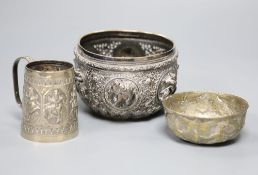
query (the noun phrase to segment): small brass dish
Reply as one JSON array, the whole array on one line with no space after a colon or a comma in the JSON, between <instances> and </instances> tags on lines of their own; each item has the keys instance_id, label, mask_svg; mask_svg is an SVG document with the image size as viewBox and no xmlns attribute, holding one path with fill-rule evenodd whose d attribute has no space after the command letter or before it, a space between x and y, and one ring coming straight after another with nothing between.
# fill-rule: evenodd
<instances>
[{"instance_id":1,"label":"small brass dish","mask_svg":"<svg viewBox=\"0 0 258 175\"><path fill-rule=\"evenodd\" d=\"M168 124L169 127L176 136L184 140L199 144L210 144L219 143L234 139L239 135L240 131L244 124L245 120L245 116L249 105L245 100L239 97L233 95L221 93L203 92L182 92L184 93L179 93L169 96L163 100L163 104Z\"/></svg>"}]
</instances>

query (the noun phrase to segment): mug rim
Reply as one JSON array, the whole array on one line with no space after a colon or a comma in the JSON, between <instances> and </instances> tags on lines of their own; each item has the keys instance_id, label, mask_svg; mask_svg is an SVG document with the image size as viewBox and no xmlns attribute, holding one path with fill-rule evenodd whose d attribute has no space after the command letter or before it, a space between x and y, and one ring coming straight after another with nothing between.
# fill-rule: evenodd
<instances>
[{"instance_id":1,"label":"mug rim","mask_svg":"<svg viewBox=\"0 0 258 175\"><path fill-rule=\"evenodd\" d=\"M47 73L51 73L64 72L68 70L70 70L74 68L73 64L70 63L65 61L53 60L41 60L37 61L33 61L29 63L25 66L26 70L32 71L34 72L38 72L43 73L41 72ZM60 70L41 70L33 69L32 66L39 65L41 64L51 64L64 66L64 69Z\"/></svg>"}]
</instances>

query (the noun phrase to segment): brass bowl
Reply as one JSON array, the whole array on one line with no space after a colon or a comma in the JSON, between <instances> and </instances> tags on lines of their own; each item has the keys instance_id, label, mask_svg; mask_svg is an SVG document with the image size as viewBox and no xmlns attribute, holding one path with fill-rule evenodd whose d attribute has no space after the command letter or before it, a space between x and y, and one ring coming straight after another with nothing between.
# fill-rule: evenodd
<instances>
[{"instance_id":1,"label":"brass bowl","mask_svg":"<svg viewBox=\"0 0 258 175\"><path fill-rule=\"evenodd\" d=\"M184 140L199 144L210 144L219 143L234 139L239 135L240 131L243 126L245 121L245 117L248 107L248 103L243 99L239 97L233 95L221 93L203 92L182 92L184 93L179 93L169 96L163 100L163 104L168 124L169 127L176 136Z\"/></svg>"}]
</instances>

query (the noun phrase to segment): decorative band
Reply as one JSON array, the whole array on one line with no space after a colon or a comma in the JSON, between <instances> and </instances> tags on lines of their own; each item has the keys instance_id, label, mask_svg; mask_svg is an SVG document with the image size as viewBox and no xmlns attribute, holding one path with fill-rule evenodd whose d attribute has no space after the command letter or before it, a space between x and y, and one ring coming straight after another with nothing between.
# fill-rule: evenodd
<instances>
[{"instance_id":1,"label":"decorative band","mask_svg":"<svg viewBox=\"0 0 258 175\"><path fill-rule=\"evenodd\" d=\"M49 79L37 78L39 79L32 78L28 76L25 76L24 81L25 79L25 82L35 85L40 86L54 86L56 85L61 86L69 84L74 83L74 79L70 77L71 78L55 79Z\"/></svg>"},{"instance_id":2,"label":"decorative band","mask_svg":"<svg viewBox=\"0 0 258 175\"><path fill-rule=\"evenodd\" d=\"M84 53L79 47L74 48L75 59L75 63L77 64L88 65L88 66L100 69L107 70L111 71L111 70L124 72L122 71L131 71L136 72L134 71L153 70L167 66L174 63L175 62L177 62L178 54L177 50L176 50L170 54L163 57L159 59L154 59L152 63L152 61L140 63L135 64L135 62L129 63L131 64L126 63L122 64L122 62L119 62L119 65L117 61L108 61L108 62L98 61L93 57Z\"/></svg>"},{"instance_id":3,"label":"decorative band","mask_svg":"<svg viewBox=\"0 0 258 175\"><path fill-rule=\"evenodd\" d=\"M51 136L64 135L66 135L74 132L78 130L78 124L76 121L65 126L57 127L48 127L34 126L24 123L22 125L22 132L26 134L33 135Z\"/></svg>"}]
</instances>

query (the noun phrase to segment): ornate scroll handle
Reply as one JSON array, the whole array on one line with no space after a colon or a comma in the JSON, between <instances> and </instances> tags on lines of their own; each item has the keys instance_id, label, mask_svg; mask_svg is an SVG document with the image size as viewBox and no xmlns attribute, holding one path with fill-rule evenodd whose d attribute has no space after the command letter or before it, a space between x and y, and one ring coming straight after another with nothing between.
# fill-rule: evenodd
<instances>
[{"instance_id":1,"label":"ornate scroll handle","mask_svg":"<svg viewBox=\"0 0 258 175\"><path fill-rule=\"evenodd\" d=\"M32 58L31 58L27 56L25 57L20 57L16 59L13 65L13 78L14 92L15 98L17 103L22 107L22 103L20 97L19 91L18 76L18 65L20 61L21 60L23 59L27 61L27 62L31 62L33 61Z\"/></svg>"}]
</instances>

